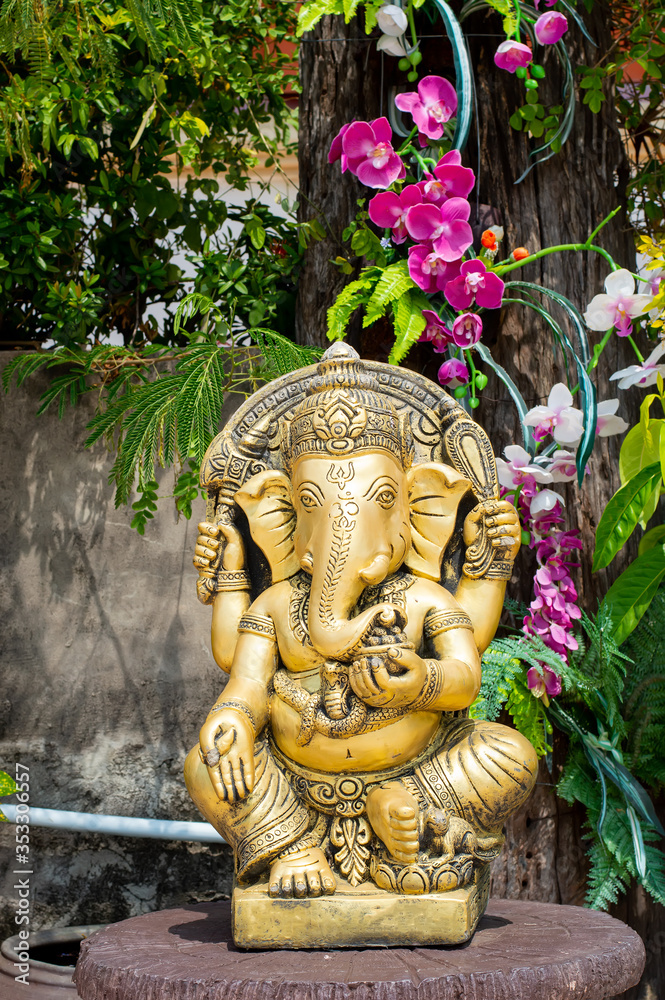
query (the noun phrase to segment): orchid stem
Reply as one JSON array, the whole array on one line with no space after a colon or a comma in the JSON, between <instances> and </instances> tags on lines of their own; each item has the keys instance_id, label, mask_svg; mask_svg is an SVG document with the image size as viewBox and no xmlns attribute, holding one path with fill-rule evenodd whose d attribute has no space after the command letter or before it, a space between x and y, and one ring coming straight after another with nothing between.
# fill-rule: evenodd
<instances>
[{"instance_id":1,"label":"orchid stem","mask_svg":"<svg viewBox=\"0 0 665 1000\"><path fill-rule=\"evenodd\" d=\"M401 155L407 151L410 146L411 141L418 132L417 125L411 131L400 148L397 151L398 155Z\"/></svg>"},{"instance_id":2,"label":"orchid stem","mask_svg":"<svg viewBox=\"0 0 665 1000\"><path fill-rule=\"evenodd\" d=\"M407 16L409 23L411 34L413 48L418 49L418 38L416 32L414 15L413 11L413 7L410 2L407 9Z\"/></svg>"},{"instance_id":3,"label":"orchid stem","mask_svg":"<svg viewBox=\"0 0 665 1000\"><path fill-rule=\"evenodd\" d=\"M594 229L584 243L564 244L546 248L528 256L522 260L509 263L496 265L493 270L500 276L552 253L566 251L593 251L599 253L609 264L613 272L620 268L608 252L601 247L596 246L593 241L602 228L610 222L622 208L618 206Z\"/></svg>"},{"instance_id":4,"label":"orchid stem","mask_svg":"<svg viewBox=\"0 0 665 1000\"><path fill-rule=\"evenodd\" d=\"M499 276L519 268L553 253L568 251L593 251L598 253L606 259L610 265L613 271L618 270L618 266L608 252L602 248L586 242L584 243L575 243L558 245L540 250L524 259L507 264L501 264L493 268L494 272Z\"/></svg>"},{"instance_id":5,"label":"orchid stem","mask_svg":"<svg viewBox=\"0 0 665 1000\"><path fill-rule=\"evenodd\" d=\"M587 373L591 374L591 371L597 367L601 355L611 336L614 331L614 327L611 327L604 335L602 339L594 350L594 356L587 369Z\"/></svg>"},{"instance_id":6,"label":"orchid stem","mask_svg":"<svg viewBox=\"0 0 665 1000\"><path fill-rule=\"evenodd\" d=\"M629 335L627 339L631 345L641 365L644 363L644 358L642 354L635 343L633 337Z\"/></svg>"}]
</instances>

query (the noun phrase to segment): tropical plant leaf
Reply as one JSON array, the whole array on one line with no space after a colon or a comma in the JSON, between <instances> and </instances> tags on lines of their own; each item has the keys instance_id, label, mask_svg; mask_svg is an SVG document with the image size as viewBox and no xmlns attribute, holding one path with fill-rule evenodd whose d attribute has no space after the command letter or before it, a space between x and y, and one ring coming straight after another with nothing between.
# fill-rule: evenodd
<instances>
[{"instance_id":1,"label":"tropical plant leaf","mask_svg":"<svg viewBox=\"0 0 665 1000\"><path fill-rule=\"evenodd\" d=\"M647 466L660 461L660 447L661 433L665 420L659 419L649 420L649 437L645 437L642 425L639 423L629 430L624 439L621 446L619 460L619 468L622 485L626 483ZM640 525L644 528L656 510L661 491L660 487L654 490L644 509L643 515L640 519Z\"/></svg>"},{"instance_id":2,"label":"tropical plant leaf","mask_svg":"<svg viewBox=\"0 0 665 1000\"><path fill-rule=\"evenodd\" d=\"M650 605L665 574L665 546L657 545L633 561L611 586L602 603L612 614L615 641L620 645L631 634Z\"/></svg>"},{"instance_id":3,"label":"tropical plant leaf","mask_svg":"<svg viewBox=\"0 0 665 1000\"><path fill-rule=\"evenodd\" d=\"M603 511L596 533L595 548L593 558L592 573L607 567L616 554L624 545L636 527L654 490L662 482L660 463L655 463L641 470L614 494Z\"/></svg>"}]
</instances>

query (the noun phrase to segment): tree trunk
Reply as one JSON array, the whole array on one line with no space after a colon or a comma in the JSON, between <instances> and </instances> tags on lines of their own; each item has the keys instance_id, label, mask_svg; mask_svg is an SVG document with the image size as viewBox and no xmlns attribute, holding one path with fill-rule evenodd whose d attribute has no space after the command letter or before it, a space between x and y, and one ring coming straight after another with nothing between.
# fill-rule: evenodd
<instances>
[{"instance_id":1,"label":"tree trunk","mask_svg":"<svg viewBox=\"0 0 665 1000\"><path fill-rule=\"evenodd\" d=\"M466 159L480 176L479 202L496 210L505 229L502 257L520 245L531 249L582 240L618 205L624 203L627 168L610 92L600 114L594 116L578 101L573 132L560 153L534 168L520 185L514 183L529 162L526 136L511 129L507 119L524 101L524 83L495 67L492 57L501 39L499 17L488 13L465 24L477 86L477 132L472 133ZM311 218L316 208L324 213L331 238L309 246L299 288L297 338L302 343L326 344L326 311L349 278L328 262L340 252L337 241L356 213L356 199L369 193L326 161L328 150L341 125L354 119L370 120L386 109L388 74L397 74L395 59L385 59L383 100L381 104L379 64L373 45L368 53L358 21L345 26L340 18L326 18L301 49L300 153L301 221ZM494 867L493 893L500 895L566 903L583 903L586 857L581 838L582 810L568 807L553 794L565 753L565 741L556 739L550 774L543 761L536 791L523 810L507 824L507 847ZM530 407L545 401L553 384L566 379L560 358L554 358L552 336L534 313L513 305L486 324L485 340L497 361L509 371ZM590 462L591 473L580 492L574 485L566 490L567 528L579 527L584 545L578 588L584 608L593 611L612 580L636 552L628 545L609 570L590 576L596 522L619 484L618 463L620 437L599 439ZM532 281L563 293L583 311L593 296L602 291L609 267L598 254L555 254L512 274L512 278ZM488 432L498 455L507 444L521 442L518 416L505 388L492 376L475 416ZM610 45L609 12L597 5L585 19L599 47L594 50L572 23L566 39L573 66L593 63ZM643 936L665 938L660 909L639 890L631 891L620 912ZM617 389L607 376L635 361L628 343L614 336L594 374L599 400L617 397ZM620 213L596 240L623 266L634 268L634 247L625 213ZM647 1000L665 995L665 970L659 969L658 949L650 949L643 983L625 996L630 1000ZM384 360L390 347L390 332L379 324L369 331L350 330L350 338L365 356ZM420 76L435 72L451 78L448 47L438 42L424 44ZM512 596L529 602L533 579L533 555L527 551L520 555L519 578L512 586ZM404 363L435 377L440 361L427 344L414 346ZM559 102L560 89L553 51L544 59L548 77L539 88L547 105ZM638 419L639 393L620 393L620 414L632 424Z\"/></svg>"}]
</instances>

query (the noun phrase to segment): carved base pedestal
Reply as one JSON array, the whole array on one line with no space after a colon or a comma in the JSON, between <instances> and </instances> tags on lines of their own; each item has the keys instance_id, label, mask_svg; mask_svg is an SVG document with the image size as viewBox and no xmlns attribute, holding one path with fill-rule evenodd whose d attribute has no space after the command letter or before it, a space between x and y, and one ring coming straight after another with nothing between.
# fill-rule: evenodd
<instances>
[{"instance_id":1,"label":"carved base pedestal","mask_svg":"<svg viewBox=\"0 0 665 1000\"><path fill-rule=\"evenodd\" d=\"M485 866L476 882L464 888L448 892L406 895L384 891L369 881L355 887L338 879L338 888L334 895L303 900L293 899L270 899L265 882L248 888L235 886L232 902L233 938L236 945L248 949L351 948L382 946L453 945L464 943L470 939L487 904L489 893L489 866Z\"/></svg>"},{"instance_id":2,"label":"carved base pedestal","mask_svg":"<svg viewBox=\"0 0 665 1000\"><path fill-rule=\"evenodd\" d=\"M81 1000L306 1000L550 1000L603 1000L617 996L639 981L645 962L644 945L635 932L607 914L570 906L491 899L472 939L462 947L414 947L247 951L234 946L231 934L231 908L228 902L203 904L147 914L112 925L84 942L74 978ZM374 911L368 905L364 922L367 939L371 939ZM302 901L293 905L294 922L298 905L314 919L312 904Z\"/></svg>"}]
</instances>

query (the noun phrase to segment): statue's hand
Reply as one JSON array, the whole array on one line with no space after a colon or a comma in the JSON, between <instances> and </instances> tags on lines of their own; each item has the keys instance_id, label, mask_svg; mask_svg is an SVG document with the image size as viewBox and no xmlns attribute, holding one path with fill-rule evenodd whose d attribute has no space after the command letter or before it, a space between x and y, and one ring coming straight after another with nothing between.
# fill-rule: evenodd
<instances>
[{"instance_id":1,"label":"statue's hand","mask_svg":"<svg viewBox=\"0 0 665 1000\"><path fill-rule=\"evenodd\" d=\"M412 646L389 646L386 650L378 651L375 647L352 663L349 670L349 681L356 695L367 704L373 707L385 707L396 708L409 706L420 696L427 678L427 664L414 650Z\"/></svg>"},{"instance_id":2,"label":"statue's hand","mask_svg":"<svg viewBox=\"0 0 665 1000\"><path fill-rule=\"evenodd\" d=\"M245 565L244 547L241 535L232 524L214 524L202 521L198 526L199 530L193 563L198 572L197 593L200 601L205 604L211 604L215 598L217 575L219 571L234 571L243 570Z\"/></svg>"},{"instance_id":3,"label":"statue's hand","mask_svg":"<svg viewBox=\"0 0 665 1000\"><path fill-rule=\"evenodd\" d=\"M513 504L506 500L492 500L481 502L469 513L464 522L463 537L467 549L476 542L481 531L485 529L493 547L499 550L502 558L514 561L521 544L521 528L518 514Z\"/></svg>"},{"instance_id":4,"label":"statue's hand","mask_svg":"<svg viewBox=\"0 0 665 1000\"><path fill-rule=\"evenodd\" d=\"M219 798L232 803L250 793L254 786L254 744L255 734L250 720L242 713L228 707L220 711L211 713L199 733L200 754L207 766L212 784Z\"/></svg>"}]
</instances>

